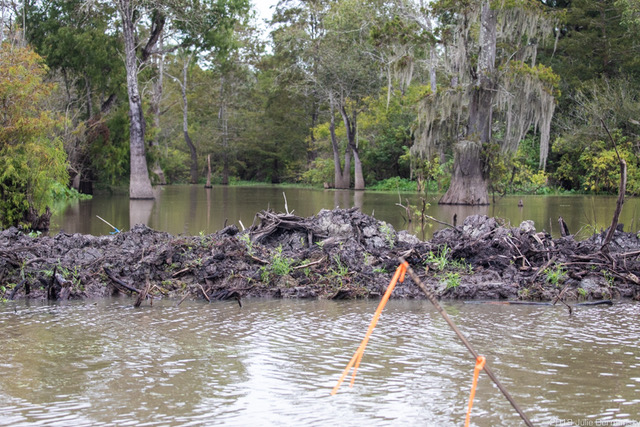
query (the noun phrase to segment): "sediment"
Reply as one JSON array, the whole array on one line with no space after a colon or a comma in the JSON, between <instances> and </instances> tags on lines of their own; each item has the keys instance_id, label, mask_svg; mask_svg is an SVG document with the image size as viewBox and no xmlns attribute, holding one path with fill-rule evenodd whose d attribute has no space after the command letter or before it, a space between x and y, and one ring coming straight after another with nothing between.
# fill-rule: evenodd
<instances>
[{"instance_id":1,"label":"sediment","mask_svg":"<svg viewBox=\"0 0 640 427\"><path fill-rule=\"evenodd\" d=\"M405 231L396 232L392 226L354 209L321 210L317 215L307 218L265 211L256 215L256 225L243 232L232 225L210 235L176 236L137 224L129 231L107 236L98 236L60 233L54 236L29 237L14 227L0 232L0 299L28 298L58 300L101 297L116 294L133 294L141 304L145 298L196 298L210 301L254 297L346 299L379 297L385 290L401 258L405 258L429 290L442 299L544 301L570 300L583 301L622 298L640 299L640 240L636 234L623 232L619 225L611 242L602 250L606 230L579 242L571 236L554 239L543 231L537 232L531 220L512 228L495 218L476 215L467 218L461 226L447 228L435 233L431 241L422 241ZM425 298L422 292L409 277L394 290L391 298Z\"/></svg>"}]
</instances>

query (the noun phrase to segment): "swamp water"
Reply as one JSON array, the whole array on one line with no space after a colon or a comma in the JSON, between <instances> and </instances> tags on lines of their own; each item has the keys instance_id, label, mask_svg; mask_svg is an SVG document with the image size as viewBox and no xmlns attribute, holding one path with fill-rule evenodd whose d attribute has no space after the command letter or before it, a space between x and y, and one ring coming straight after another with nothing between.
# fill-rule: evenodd
<instances>
[{"instance_id":1,"label":"swamp water","mask_svg":"<svg viewBox=\"0 0 640 427\"><path fill-rule=\"evenodd\" d=\"M58 304L16 300L0 304L0 425L79 425L372 426L461 426L464 422L474 362L434 308L426 301L390 300L367 348L353 389L346 382L335 397L329 394L363 336L379 301L328 301L247 299L241 309L235 301L217 303L158 301L135 310L129 297ZM578 307L571 317L563 307L445 303L446 310L528 415L535 425L640 426L640 328L638 303L621 302L611 306ZM472 415L473 426L522 426L521 420L486 375L481 373Z\"/></svg>"},{"instance_id":2,"label":"swamp water","mask_svg":"<svg viewBox=\"0 0 640 427\"><path fill-rule=\"evenodd\" d=\"M408 223L403 209L397 205L399 194L367 191L302 189L272 186L246 187L231 187L217 186L207 190L200 185L186 186L155 187L156 200L129 200L128 195L95 195L92 200L75 202L52 217L52 235L62 230L66 232L99 235L107 234L114 230L96 217L98 215L119 229L126 230L141 222L153 229L174 234L197 235L201 232L208 234L222 229L226 225L236 224L242 230L241 222L247 228L251 226L256 213L270 208L278 212L285 212L285 193L289 210L302 217L313 216L323 209L359 207L362 212L392 224L396 230L407 229L422 239L429 239L442 225L433 223L422 231L419 221ZM616 197L602 196L510 196L498 199L489 206L439 206L436 198L431 198L426 213L444 222L452 223L455 214L460 225L468 215L479 214L503 218L515 227L525 220L534 220L538 232L544 229L559 238L558 216L562 216L573 234L580 231L578 238L586 238L596 230L607 228L615 211ZM640 198L627 198L620 219L627 231L638 231L640 212ZM414 193L401 193L402 204L421 208L422 200ZM524 207L517 207L520 199L524 202Z\"/></svg>"}]
</instances>

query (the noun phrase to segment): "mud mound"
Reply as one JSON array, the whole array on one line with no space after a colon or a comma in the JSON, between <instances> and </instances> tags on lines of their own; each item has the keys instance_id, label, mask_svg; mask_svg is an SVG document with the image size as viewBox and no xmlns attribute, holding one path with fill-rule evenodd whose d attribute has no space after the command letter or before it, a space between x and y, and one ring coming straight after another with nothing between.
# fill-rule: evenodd
<instances>
[{"instance_id":1,"label":"mud mound","mask_svg":"<svg viewBox=\"0 0 640 427\"><path fill-rule=\"evenodd\" d=\"M383 293L402 256L406 259L428 287L441 298L552 300L556 298L595 299L618 297L638 297L640 288L640 241L636 235L617 230L607 252L600 251L605 233L577 243L571 236L555 240L545 233L536 231L532 223L526 222L515 228L505 227L498 220L484 216L471 216L462 225L437 232L431 241L424 242L404 231L396 232L392 226L354 209L323 210L313 217L306 218L266 211L257 215L257 225L241 233L234 225L210 235L194 236L175 236L140 225L112 236L71 235L62 233L52 237L31 238L13 228L0 232L0 297L65 299L106 296L115 293L129 293L151 298L239 299L252 296L292 298L358 298L377 297ZM394 290L394 298L424 298L419 288L408 278Z\"/></svg>"}]
</instances>

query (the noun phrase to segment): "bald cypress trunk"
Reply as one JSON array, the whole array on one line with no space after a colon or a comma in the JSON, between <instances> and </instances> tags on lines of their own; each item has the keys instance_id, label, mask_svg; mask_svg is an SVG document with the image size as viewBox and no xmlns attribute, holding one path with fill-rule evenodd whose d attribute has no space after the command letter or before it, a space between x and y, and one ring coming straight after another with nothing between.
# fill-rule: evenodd
<instances>
[{"instance_id":1,"label":"bald cypress trunk","mask_svg":"<svg viewBox=\"0 0 640 427\"><path fill-rule=\"evenodd\" d=\"M118 6L122 21L122 28L124 40L125 56L125 64L127 79L127 88L129 103L130 133L130 199L149 199L154 198L147 165L145 147L145 121L142 106L142 102L138 85L138 61L136 53L134 10L131 0L118 0Z\"/></svg>"},{"instance_id":2,"label":"bald cypress trunk","mask_svg":"<svg viewBox=\"0 0 640 427\"><path fill-rule=\"evenodd\" d=\"M454 168L450 187L440 200L438 204L485 205L489 204L488 191L488 181L484 174L484 167L482 153L483 144L489 143L491 138L492 113L495 90L495 84L492 79L495 65L497 16L496 11L492 10L488 1L485 1L482 6L480 45L480 50L474 84L470 90L469 113L465 140L455 143Z\"/></svg>"}]
</instances>

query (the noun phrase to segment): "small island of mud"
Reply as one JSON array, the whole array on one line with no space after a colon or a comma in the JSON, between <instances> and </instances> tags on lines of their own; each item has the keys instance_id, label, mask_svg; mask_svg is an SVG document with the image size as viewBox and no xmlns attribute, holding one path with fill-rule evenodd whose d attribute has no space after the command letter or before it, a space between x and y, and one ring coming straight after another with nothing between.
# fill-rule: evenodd
<instances>
[{"instance_id":1,"label":"small island of mud","mask_svg":"<svg viewBox=\"0 0 640 427\"><path fill-rule=\"evenodd\" d=\"M421 241L405 231L396 232L392 226L354 209L323 210L309 218L264 211L258 214L254 226L244 232L231 225L213 234L197 236L175 236L137 224L129 231L107 236L64 234L32 238L13 228L0 232L0 298L47 298L53 300L107 296L117 293L134 294L139 304L150 298L196 298L210 301L251 297L348 299L379 297L385 290L401 258L405 258L429 290L441 299L547 301L562 300L583 301L623 298L640 299L640 240L636 234L623 232L620 225L603 251L606 231L579 242L571 236L554 239L547 233L536 231L532 222L526 221L516 228L501 224L497 219L484 216L469 216L461 226L447 228L436 233L431 241ZM394 289L393 298L426 298L417 285L408 277Z\"/></svg>"}]
</instances>

